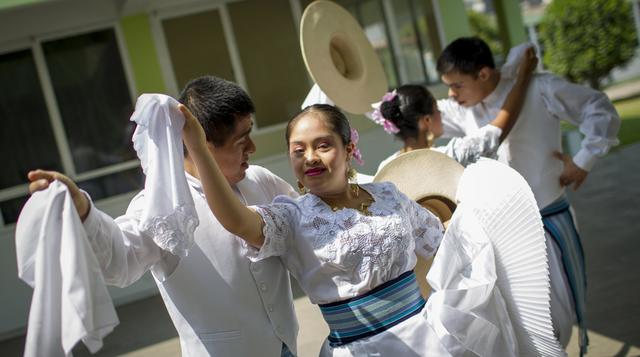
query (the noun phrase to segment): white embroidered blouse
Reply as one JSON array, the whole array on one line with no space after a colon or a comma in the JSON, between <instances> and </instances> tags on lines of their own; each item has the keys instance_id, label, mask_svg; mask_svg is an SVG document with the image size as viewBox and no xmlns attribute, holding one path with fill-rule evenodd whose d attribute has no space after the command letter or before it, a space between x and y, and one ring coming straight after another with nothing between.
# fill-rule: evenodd
<instances>
[{"instance_id":1,"label":"white embroidered blouse","mask_svg":"<svg viewBox=\"0 0 640 357\"><path fill-rule=\"evenodd\" d=\"M281 256L287 268L296 278L314 304L334 302L361 295L413 268L416 263L416 253L424 257L433 256L443 236L444 229L438 218L402 193L391 183L371 183L361 185L375 200L369 208L371 215L367 216L357 210L346 208L335 212L317 196L309 193L296 199L279 195L270 205L254 206L265 222L264 230L265 242L259 250L248 246L248 257L254 261L273 256Z\"/></svg>"}]
</instances>

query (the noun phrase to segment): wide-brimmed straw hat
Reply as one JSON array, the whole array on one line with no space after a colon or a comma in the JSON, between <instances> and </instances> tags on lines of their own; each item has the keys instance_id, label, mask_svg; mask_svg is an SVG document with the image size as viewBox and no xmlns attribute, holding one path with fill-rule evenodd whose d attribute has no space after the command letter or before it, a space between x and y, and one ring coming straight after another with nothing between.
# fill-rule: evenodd
<instances>
[{"instance_id":1,"label":"wide-brimmed straw hat","mask_svg":"<svg viewBox=\"0 0 640 357\"><path fill-rule=\"evenodd\" d=\"M300 40L302 53L308 72L324 93L339 107L348 112L355 114L361 114L371 111L371 104L379 101L389 87L382 65L366 35L356 20L348 11L331 1L320 0L312 3L306 8L302 16L300 28Z\"/></svg>"},{"instance_id":2,"label":"wide-brimmed straw hat","mask_svg":"<svg viewBox=\"0 0 640 357\"><path fill-rule=\"evenodd\" d=\"M394 183L398 189L411 199L416 201L436 214L443 222L449 219L456 205L456 194L459 180L464 171L464 167L456 161L445 154L429 149L420 149L411 151L400 155L386 165L375 175L374 182L388 181Z\"/></svg>"}]
</instances>

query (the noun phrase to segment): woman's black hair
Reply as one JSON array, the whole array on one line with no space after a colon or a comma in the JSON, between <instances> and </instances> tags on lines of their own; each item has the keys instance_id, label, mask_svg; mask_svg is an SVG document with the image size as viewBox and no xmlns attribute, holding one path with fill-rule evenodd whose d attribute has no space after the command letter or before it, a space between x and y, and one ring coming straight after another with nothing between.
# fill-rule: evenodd
<instances>
[{"instance_id":1,"label":"woman's black hair","mask_svg":"<svg viewBox=\"0 0 640 357\"><path fill-rule=\"evenodd\" d=\"M346 146L351 142L351 131L349 122L345 115L336 107L328 104L314 104L306 107L289 121L286 128L285 137L288 147L291 133L296 122L302 117L307 114L312 114L316 113L321 114L323 119L328 123L331 130L337 134L341 139L342 143Z\"/></svg>"},{"instance_id":2,"label":"woman's black hair","mask_svg":"<svg viewBox=\"0 0 640 357\"><path fill-rule=\"evenodd\" d=\"M381 113L384 118L393 122L400 131L395 134L403 140L410 138L417 138L419 134L418 120L424 116L434 114L434 105L436 102L434 97L425 87L418 85L404 85L396 89L397 94L395 98L389 101L382 102L380 108Z\"/></svg>"}]
</instances>

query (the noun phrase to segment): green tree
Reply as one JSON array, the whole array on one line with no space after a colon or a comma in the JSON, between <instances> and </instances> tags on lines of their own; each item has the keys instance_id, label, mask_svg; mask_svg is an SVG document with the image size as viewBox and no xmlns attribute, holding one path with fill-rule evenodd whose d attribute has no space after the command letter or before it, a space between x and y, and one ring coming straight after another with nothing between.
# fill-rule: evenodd
<instances>
[{"instance_id":1,"label":"green tree","mask_svg":"<svg viewBox=\"0 0 640 357\"><path fill-rule=\"evenodd\" d=\"M626 64L634 55L637 44L636 33L633 21L631 6L628 0L554 0L547 8L541 24L540 35L545 51L543 60L546 67L574 82L588 82L594 89L599 89L601 79L607 76L613 68Z\"/></svg>"},{"instance_id":2,"label":"green tree","mask_svg":"<svg viewBox=\"0 0 640 357\"><path fill-rule=\"evenodd\" d=\"M480 12L469 10L467 13L471 30L472 33L486 42L495 57L501 57L503 53L503 50L500 36L498 32L495 18Z\"/></svg>"}]
</instances>

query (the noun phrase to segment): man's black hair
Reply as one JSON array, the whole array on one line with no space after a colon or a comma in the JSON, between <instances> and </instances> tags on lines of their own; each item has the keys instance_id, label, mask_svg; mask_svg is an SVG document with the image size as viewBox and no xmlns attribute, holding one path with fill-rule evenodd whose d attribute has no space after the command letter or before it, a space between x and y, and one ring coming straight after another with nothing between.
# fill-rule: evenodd
<instances>
[{"instance_id":1,"label":"man's black hair","mask_svg":"<svg viewBox=\"0 0 640 357\"><path fill-rule=\"evenodd\" d=\"M246 92L235 83L213 76L202 76L189 81L179 96L179 101L191 111L203 127L208 141L217 146L223 145L228 137L232 134L235 128L237 118L249 115L255 112L254 104Z\"/></svg>"},{"instance_id":2,"label":"man's black hair","mask_svg":"<svg viewBox=\"0 0 640 357\"><path fill-rule=\"evenodd\" d=\"M489 46L482 39L475 37L462 37L455 40L446 47L438 58L437 67L437 71L442 75L454 72L475 76L483 67L495 68L495 63Z\"/></svg>"}]
</instances>

